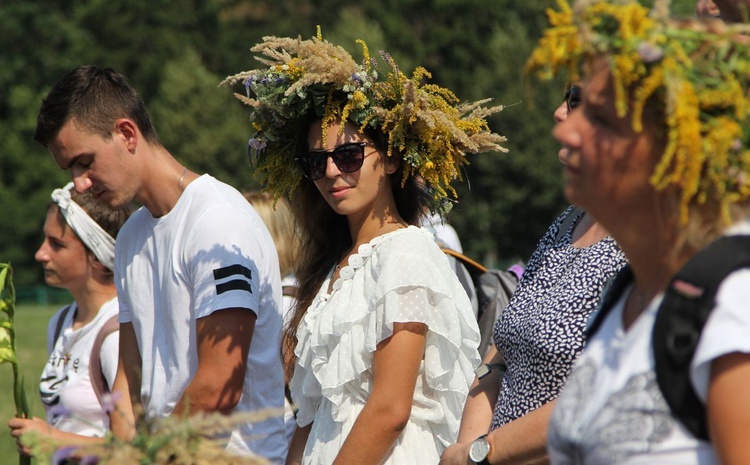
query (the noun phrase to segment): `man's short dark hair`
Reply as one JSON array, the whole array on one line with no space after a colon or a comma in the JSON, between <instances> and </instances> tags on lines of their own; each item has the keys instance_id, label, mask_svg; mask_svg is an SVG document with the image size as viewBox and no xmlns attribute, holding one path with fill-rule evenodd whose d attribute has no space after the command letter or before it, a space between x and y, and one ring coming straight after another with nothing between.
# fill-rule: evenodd
<instances>
[{"instance_id":1,"label":"man's short dark hair","mask_svg":"<svg viewBox=\"0 0 750 465\"><path fill-rule=\"evenodd\" d=\"M59 80L43 100L37 119L37 124L34 136L34 140L45 146L56 137L63 126L72 120L82 129L110 139L117 119L125 117L132 119L137 125L146 140L152 143L160 143L141 98L125 77L111 68L106 68L94 65L84 65L73 70Z\"/></svg>"}]
</instances>

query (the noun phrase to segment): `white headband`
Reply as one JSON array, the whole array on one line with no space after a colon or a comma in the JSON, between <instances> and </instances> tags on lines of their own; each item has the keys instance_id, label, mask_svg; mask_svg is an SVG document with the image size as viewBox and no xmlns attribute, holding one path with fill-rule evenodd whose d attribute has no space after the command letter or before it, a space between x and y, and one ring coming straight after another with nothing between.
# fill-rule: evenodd
<instances>
[{"instance_id":1,"label":"white headband","mask_svg":"<svg viewBox=\"0 0 750 465\"><path fill-rule=\"evenodd\" d=\"M70 191L74 184L71 182L61 189L55 189L51 195L52 199L59 207L67 223L83 242L94 254L101 263L110 270L114 270L114 257L115 239L100 227L76 202L72 200Z\"/></svg>"}]
</instances>

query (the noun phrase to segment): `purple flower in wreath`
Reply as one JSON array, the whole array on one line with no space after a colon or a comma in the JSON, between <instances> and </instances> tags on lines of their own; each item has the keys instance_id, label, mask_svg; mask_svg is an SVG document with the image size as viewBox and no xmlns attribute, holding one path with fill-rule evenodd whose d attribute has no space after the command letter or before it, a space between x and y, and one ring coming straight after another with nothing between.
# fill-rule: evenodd
<instances>
[{"instance_id":1,"label":"purple flower in wreath","mask_svg":"<svg viewBox=\"0 0 750 465\"><path fill-rule=\"evenodd\" d=\"M248 142L248 148L253 151L256 152L262 151L267 145L266 141L256 138L251 138Z\"/></svg>"},{"instance_id":2,"label":"purple flower in wreath","mask_svg":"<svg viewBox=\"0 0 750 465\"><path fill-rule=\"evenodd\" d=\"M642 42L637 46L637 51L638 55L642 58L645 63L653 63L658 61L662 59L664 55L663 51L660 47L650 43L646 42Z\"/></svg>"}]
</instances>

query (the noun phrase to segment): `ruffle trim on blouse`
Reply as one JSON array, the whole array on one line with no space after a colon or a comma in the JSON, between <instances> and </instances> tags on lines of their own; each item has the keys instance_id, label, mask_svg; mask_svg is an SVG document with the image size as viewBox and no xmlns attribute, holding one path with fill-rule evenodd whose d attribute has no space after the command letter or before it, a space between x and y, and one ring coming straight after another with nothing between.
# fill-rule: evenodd
<instances>
[{"instance_id":1,"label":"ruffle trim on blouse","mask_svg":"<svg viewBox=\"0 0 750 465\"><path fill-rule=\"evenodd\" d=\"M429 232L412 227L375 238L371 243L362 245L340 272L340 277L333 285L334 292L329 296L322 292L315 305L335 296L369 260L373 260L372 269L363 272L378 272L374 291L366 298L372 305L350 305L346 311L315 322L315 311L306 314L298 333L299 340L296 351L298 362L292 384L293 392L301 392L303 399L294 399L299 408L298 423L304 425L312 421L321 397L325 396L333 405L333 419L344 423L350 413L353 396L361 395L361 391L349 384L365 378L362 374L371 369L378 343L392 336L394 322L419 322L428 325L424 358L420 372L423 380L426 406L416 403L412 410L412 418L431 423L432 432L446 445L455 441L465 400L474 377L473 369L479 364L478 346L480 337L468 300L463 310L453 298L454 291L463 291L459 284L453 285L453 270L448 266L422 266L435 257L424 244L426 238L405 239L415 243L404 253L415 258L413 265L419 272L406 273L393 280L388 279L387 274L399 272L386 262L382 269L378 266L383 257L372 252L386 240L414 229L431 237ZM345 290L338 298L347 298ZM363 348L364 352L355 352L354 348ZM415 312L414 301L419 303Z\"/></svg>"}]
</instances>

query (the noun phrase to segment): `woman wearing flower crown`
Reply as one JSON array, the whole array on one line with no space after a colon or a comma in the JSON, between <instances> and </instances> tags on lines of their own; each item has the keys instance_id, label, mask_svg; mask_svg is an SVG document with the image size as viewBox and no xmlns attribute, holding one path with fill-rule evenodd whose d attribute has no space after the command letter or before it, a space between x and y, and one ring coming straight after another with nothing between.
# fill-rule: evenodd
<instances>
[{"instance_id":1,"label":"woman wearing flower crown","mask_svg":"<svg viewBox=\"0 0 750 465\"><path fill-rule=\"evenodd\" d=\"M118 365L118 348L117 315L119 310L113 278L114 247L116 235L129 216L128 210L115 211L100 202L91 193L77 194L71 182L63 188L54 190L44 225L44 239L34 258L43 265L46 284L51 286L67 289L75 299L72 304L62 308L51 318L47 331L49 359L43 370L40 382L40 395L46 411L46 421L38 418L15 418L8 421L12 436L16 438L21 451L30 455L29 438L33 436L45 446L82 446L102 441L111 424L125 419L125 412L130 413L127 402L119 402L110 395ZM128 400L127 386L119 386L119 398L124 401ZM92 357L92 350L98 346L100 352ZM90 366L91 361L98 362L97 366Z\"/></svg>"},{"instance_id":2,"label":"woman wearing flower crown","mask_svg":"<svg viewBox=\"0 0 750 465\"><path fill-rule=\"evenodd\" d=\"M522 278L509 303L494 326L492 347L483 360L487 369L478 373L464 408L458 442L443 453L440 465L464 465L468 457L478 463L484 460L492 464L541 463L546 461L546 432L552 410L576 359L583 349L586 322L596 308L606 283L626 264L624 255L608 232L589 214L578 207L570 206L552 223L529 260ZM559 124L580 106L582 97L580 85L571 82L566 88L563 101L553 113L554 120ZM566 166L570 150L564 144L556 154L560 162Z\"/></svg>"},{"instance_id":3,"label":"woman wearing flower crown","mask_svg":"<svg viewBox=\"0 0 750 465\"><path fill-rule=\"evenodd\" d=\"M560 0L560 10L550 13L551 26L531 58L532 67L546 77L562 68L583 77L583 100L578 110L556 126L554 136L569 148L566 196L590 212L612 233L631 264L614 282L590 330L587 344L558 400L550 422L548 445L552 464L679 463L747 463L747 434L750 429L750 400L747 389L750 379L750 311L750 271L746 268L731 272L720 284L715 299L708 301L710 313L701 334L671 339L664 336L677 328L671 320L664 320L662 302L677 292L681 298L673 315L686 318L690 303L708 289L703 282L672 279L697 257L711 256L717 245L729 242L725 235L749 235L750 165L750 100L747 71L750 67L749 28L745 25L728 26L717 20L669 20L665 3L657 1L652 12L637 3L581 2L573 10ZM660 353L666 339L676 350L696 340L694 354L687 353L684 371L666 371ZM683 398L694 406L697 416L685 416L685 404L671 401L673 392L684 387Z\"/></svg>"},{"instance_id":4,"label":"woman wearing flower crown","mask_svg":"<svg viewBox=\"0 0 750 465\"><path fill-rule=\"evenodd\" d=\"M426 211L443 209L465 154L499 149L504 138L487 130L485 117L501 108L485 108L479 103L459 107L449 90L419 83L429 73L419 68L412 79L404 76L388 55L383 55L391 70L380 73L363 43L364 61L359 65L342 49L318 37L310 40L268 38L252 50L268 56L262 61L270 67L229 78L228 82L244 81L249 95L240 97L253 107L251 118L254 135L249 144L257 167L269 187L277 196L290 192L302 245L297 273L299 282L298 305L285 332L283 350L295 354L291 391L299 413L287 463L324 464L364 463L379 464L437 463L442 450L456 438L462 409L478 360L479 333L469 300L444 255L429 232L417 227Z\"/></svg>"}]
</instances>

